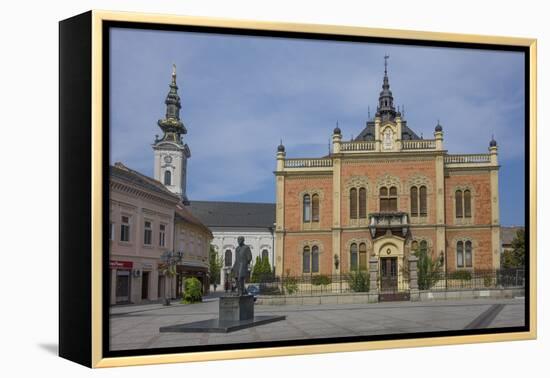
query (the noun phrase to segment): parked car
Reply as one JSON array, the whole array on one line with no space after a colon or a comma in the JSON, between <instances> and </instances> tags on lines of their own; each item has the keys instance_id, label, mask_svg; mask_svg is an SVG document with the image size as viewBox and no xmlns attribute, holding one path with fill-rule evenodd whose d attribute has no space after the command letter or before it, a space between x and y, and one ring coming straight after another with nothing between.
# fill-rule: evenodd
<instances>
[{"instance_id":1,"label":"parked car","mask_svg":"<svg viewBox=\"0 0 550 378\"><path fill-rule=\"evenodd\" d=\"M260 290L258 286L256 285L249 285L247 288L247 290L248 294L253 295L255 301L257 300L257 296L260 294Z\"/></svg>"}]
</instances>

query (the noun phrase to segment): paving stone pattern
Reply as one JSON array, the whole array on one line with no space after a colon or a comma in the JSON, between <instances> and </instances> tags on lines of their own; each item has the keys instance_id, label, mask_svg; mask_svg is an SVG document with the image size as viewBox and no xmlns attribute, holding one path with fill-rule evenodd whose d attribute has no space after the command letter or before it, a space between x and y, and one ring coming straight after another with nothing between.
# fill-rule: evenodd
<instances>
[{"instance_id":1,"label":"paving stone pattern","mask_svg":"<svg viewBox=\"0 0 550 378\"><path fill-rule=\"evenodd\" d=\"M491 314L487 328L523 326L525 304L523 299L485 299L450 301L380 303L373 304L276 306L272 305L255 305L255 315L286 315L286 320L224 334L208 333L159 333L159 327L216 318L218 314L218 298L211 298L202 303L187 305L175 304L167 307L157 304L138 306L116 306L111 308L110 335L111 350L121 350L254 342L295 339L308 339L334 337L456 330L464 329L487 314ZM476 324L486 324L486 320Z\"/></svg>"}]
</instances>

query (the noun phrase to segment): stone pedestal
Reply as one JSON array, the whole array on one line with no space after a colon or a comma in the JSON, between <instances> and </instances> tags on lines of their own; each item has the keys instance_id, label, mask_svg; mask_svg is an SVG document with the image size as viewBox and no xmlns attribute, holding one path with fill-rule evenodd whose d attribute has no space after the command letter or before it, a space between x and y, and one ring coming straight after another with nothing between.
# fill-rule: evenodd
<instances>
[{"instance_id":1,"label":"stone pedestal","mask_svg":"<svg viewBox=\"0 0 550 378\"><path fill-rule=\"evenodd\" d=\"M254 299L252 295L245 295L241 296L230 296L220 297L219 302L219 320L220 322L248 320L254 318Z\"/></svg>"},{"instance_id":2,"label":"stone pedestal","mask_svg":"<svg viewBox=\"0 0 550 378\"><path fill-rule=\"evenodd\" d=\"M369 278L370 276L369 292L372 294L378 294L378 258L371 258L369 262Z\"/></svg>"},{"instance_id":3,"label":"stone pedestal","mask_svg":"<svg viewBox=\"0 0 550 378\"><path fill-rule=\"evenodd\" d=\"M254 316L254 297L251 295L244 295L240 296L228 296L220 297L219 302L219 318L215 319L210 319L183 324L161 327L158 332L196 332L225 333L278 321L283 320L287 317L283 315L268 315Z\"/></svg>"},{"instance_id":4,"label":"stone pedestal","mask_svg":"<svg viewBox=\"0 0 550 378\"><path fill-rule=\"evenodd\" d=\"M420 300L420 296L418 284L417 268L418 260L416 256L411 254L408 259L409 263L409 279L410 301L416 301Z\"/></svg>"}]
</instances>

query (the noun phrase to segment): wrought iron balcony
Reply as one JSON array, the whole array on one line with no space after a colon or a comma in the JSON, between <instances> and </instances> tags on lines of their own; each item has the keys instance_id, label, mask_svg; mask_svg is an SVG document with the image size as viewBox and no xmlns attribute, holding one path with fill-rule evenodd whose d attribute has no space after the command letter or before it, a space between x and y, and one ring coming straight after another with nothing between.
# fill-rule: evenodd
<instances>
[{"instance_id":1,"label":"wrought iron balcony","mask_svg":"<svg viewBox=\"0 0 550 378\"><path fill-rule=\"evenodd\" d=\"M409 229L409 215L404 212L382 212L378 213L373 213L369 214L369 229L373 239L384 235L389 232L394 235L406 237Z\"/></svg>"}]
</instances>

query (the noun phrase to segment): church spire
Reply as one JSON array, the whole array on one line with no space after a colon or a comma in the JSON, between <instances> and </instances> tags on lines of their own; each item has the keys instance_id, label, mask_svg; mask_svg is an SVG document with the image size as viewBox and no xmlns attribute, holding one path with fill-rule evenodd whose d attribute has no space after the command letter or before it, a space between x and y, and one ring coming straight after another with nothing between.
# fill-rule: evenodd
<instances>
[{"instance_id":1,"label":"church spire","mask_svg":"<svg viewBox=\"0 0 550 378\"><path fill-rule=\"evenodd\" d=\"M178 87L176 81L177 74L176 73L176 65L173 63L171 78L170 88L165 100L166 109L165 118L158 121L158 124L164 133L163 137L159 140L164 141L170 141L182 144L181 135L188 133L180 119L181 100L178 94Z\"/></svg>"},{"instance_id":2,"label":"church spire","mask_svg":"<svg viewBox=\"0 0 550 378\"><path fill-rule=\"evenodd\" d=\"M387 67L388 63L389 55L384 55L384 75L382 89L380 93L379 99L379 103L377 109L377 114L384 120L392 120L395 118L396 114L395 108L393 102L393 97L392 93L390 89L389 80L387 72Z\"/></svg>"}]
</instances>

